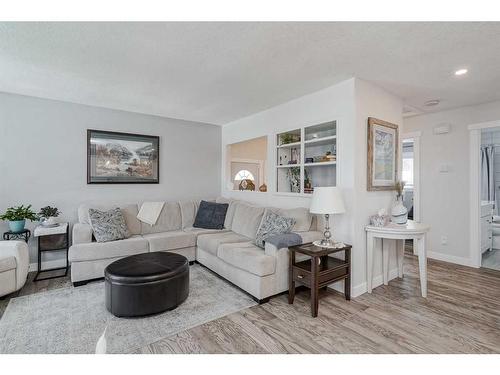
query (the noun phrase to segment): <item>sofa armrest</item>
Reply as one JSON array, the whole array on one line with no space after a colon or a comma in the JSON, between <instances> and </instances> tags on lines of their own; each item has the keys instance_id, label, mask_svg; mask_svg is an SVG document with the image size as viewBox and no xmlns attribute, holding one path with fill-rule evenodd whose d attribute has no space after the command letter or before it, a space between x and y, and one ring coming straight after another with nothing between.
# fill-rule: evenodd
<instances>
[{"instance_id":1,"label":"sofa armrest","mask_svg":"<svg viewBox=\"0 0 500 375\"><path fill-rule=\"evenodd\" d=\"M90 225L88 224L84 224L78 223L73 225L72 236L72 243L74 244L87 243L91 243L92 241L92 229Z\"/></svg>"},{"instance_id":2,"label":"sofa armrest","mask_svg":"<svg viewBox=\"0 0 500 375\"><path fill-rule=\"evenodd\" d=\"M302 237L303 243L307 243L315 241L320 239L323 237L323 233L319 231L309 231L305 232L297 232L297 235L298 234ZM284 249L288 250L287 246L279 250L276 246L267 242L265 244L265 253L266 255L277 256L280 251Z\"/></svg>"},{"instance_id":3,"label":"sofa armrest","mask_svg":"<svg viewBox=\"0 0 500 375\"><path fill-rule=\"evenodd\" d=\"M28 245L23 241L0 241L0 257L8 257L13 256L16 260L16 290L19 290L25 284L27 277L29 265L29 254Z\"/></svg>"}]
</instances>

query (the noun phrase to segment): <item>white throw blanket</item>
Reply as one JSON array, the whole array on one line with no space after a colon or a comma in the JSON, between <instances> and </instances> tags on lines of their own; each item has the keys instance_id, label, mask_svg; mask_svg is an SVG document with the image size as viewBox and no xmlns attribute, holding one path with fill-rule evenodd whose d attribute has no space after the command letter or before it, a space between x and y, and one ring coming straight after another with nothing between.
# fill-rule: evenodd
<instances>
[{"instance_id":1,"label":"white throw blanket","mask_svg":"<svg viewBox=\"0 0 500 375\"><path fill-rule=\"evenodd\" d=\"M165 202L144 202L141 207L137 216L139 220L152 226L155 225L161 212Z\"/></svg>"}]
</instances>

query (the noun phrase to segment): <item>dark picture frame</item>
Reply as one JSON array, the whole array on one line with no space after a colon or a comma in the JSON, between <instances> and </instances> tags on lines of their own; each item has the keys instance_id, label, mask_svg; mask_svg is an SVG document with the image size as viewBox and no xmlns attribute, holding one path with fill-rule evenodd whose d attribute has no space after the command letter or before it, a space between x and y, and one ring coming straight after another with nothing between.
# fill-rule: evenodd
<instances>
[{"instance_id":1,"label":"dark picture frame","mask_svg":"<svg viewBox=\"0 0 500 375\"><path fill-rule=\"evenodd\" d=\"M160 141L159 136L155 136L139 134L87 129L87 184L159 184L160 148Z\"/></svg>"},{"instance_id":2,"label":"dark picture frame","mask_svg":"<svg viewBox=\"0 0 500 375\"><path fill-rule=\"evenodd\" d=\"M399 130L398 125L390 123L386 121L369 117L367 127L367 190L372 191L395 190L395 186L398 176Z\"/></svg>"}]
</instances>

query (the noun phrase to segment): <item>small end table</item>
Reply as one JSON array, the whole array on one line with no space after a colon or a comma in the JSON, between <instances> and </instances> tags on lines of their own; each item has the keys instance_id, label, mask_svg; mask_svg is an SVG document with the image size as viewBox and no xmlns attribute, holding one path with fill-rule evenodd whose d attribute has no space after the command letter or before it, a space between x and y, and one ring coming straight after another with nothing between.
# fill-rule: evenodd
<instances>
[{"instance_id":1,"label":"small end table","mask_svg":"<svg viewBox=\"0 0 500 375\"><path fill-rule=\"evenodd\" d=\"M40 225L35 228L34 232L34 236L38 238L38 263L37 272L33 281L39 281L52 279L67 276L69 265L68 257L69 241L69 223L62 223L55 227L45 227ZM43 253L52 251L66 251L66 263L65 267L59 267L41 270L42 253ZM41 278L39 274L50 271L55 271L57 270L64 270L64 274L42 278Z\"/></svg>"},{"instance_id":2,"label":"small end table","mask_svg":"<svg viewBox=\"0 0 500 375\"><path fill-rule=\"evenodd\" d=\"M3 240L22 240L28 243L28 241L31 235L31 231L27 229L24 229L24 230L20 232L16 232L8 231L4 233L3 234Z\"/></svg>"},{"instance_id":3,"label":"small end table","mask_svg":"<svg viewBox=\"0 0 500 375\"><path fill-rule=\"evenodd\" d=\"M311 313L313 317L317 317L318 313L318 302L319 290L336 281L345 280L344 292L346 300L350 300L351 278L350 272L351 268L351 245L345 245L339 248L325 248L316 246L311 243L295 246L289 248L290 265L289 268L289 288L288 303L293 304L295 293L295 283L297 282L311 289ZM308 255L310 259L295 263L296 253ZM344 251L344 260L328 256L331 254Z\"/></svg>"}]
</instances>

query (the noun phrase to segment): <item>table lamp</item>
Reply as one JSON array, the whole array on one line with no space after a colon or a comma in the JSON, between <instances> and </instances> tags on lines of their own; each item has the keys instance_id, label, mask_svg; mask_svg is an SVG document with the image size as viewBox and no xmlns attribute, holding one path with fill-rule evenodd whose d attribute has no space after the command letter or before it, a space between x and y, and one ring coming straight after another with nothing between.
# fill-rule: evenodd
<instances>
[{"instance_id":1,"label":"table lamp","mask_svg":"<svg viewBox=\"0 0 500 375\"><path fill-rule=\"evenodd\" d=\"M335 247L335 242L331 239L331 235L329 223L329 214L338 214L345 213L345 208L343 198L340 189L336 187L315 187L313 193L310 209L310 212L314 214L325 214L325 224L324 237L321 241L317 241L313 244L323 247Z\"/></svg>"}]
</instances>

